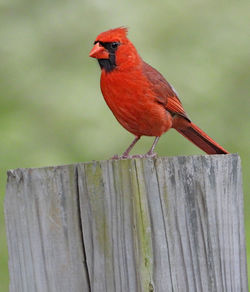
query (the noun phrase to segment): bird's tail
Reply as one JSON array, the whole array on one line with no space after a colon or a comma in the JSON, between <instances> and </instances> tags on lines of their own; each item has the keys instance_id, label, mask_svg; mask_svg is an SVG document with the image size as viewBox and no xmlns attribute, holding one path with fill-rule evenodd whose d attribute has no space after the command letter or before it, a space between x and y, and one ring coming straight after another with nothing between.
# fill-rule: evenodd
<instances>
[{"instance_id":1,"label":"bird's tail","mask_svg":"<svg viewBox=\"0 0 250 292\"><path fill-rule=\"evenodd\" d=\"M186 138L198 147L204 151L208 154L228 154L229 152L227 151L221 146L212 139L204 132L197 126L194 123L190 122L187 127L175 128L175 129Z\"/></svg>"}]
</instances>

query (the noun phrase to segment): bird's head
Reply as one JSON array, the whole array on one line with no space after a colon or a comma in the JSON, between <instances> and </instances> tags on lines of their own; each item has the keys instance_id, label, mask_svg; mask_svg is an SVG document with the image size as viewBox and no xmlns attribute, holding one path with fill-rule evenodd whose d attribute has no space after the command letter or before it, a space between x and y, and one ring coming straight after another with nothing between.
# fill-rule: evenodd
<instances>
[{"instance_id":1,"label":"bird's head","mask_svg":"<svg viewBox=\"0 0 250 292\"><path fill-rule=\"evenodd\" d=\"M136 65L140 62L140 58L135 48L132 44L127 37L127 28L123 27L112 29L99 34L94 42L94 46L90 52L89 56L97 59L101 68L107 72L111 72L116 68L121 70Z\"/></svg>"}]
</instances>

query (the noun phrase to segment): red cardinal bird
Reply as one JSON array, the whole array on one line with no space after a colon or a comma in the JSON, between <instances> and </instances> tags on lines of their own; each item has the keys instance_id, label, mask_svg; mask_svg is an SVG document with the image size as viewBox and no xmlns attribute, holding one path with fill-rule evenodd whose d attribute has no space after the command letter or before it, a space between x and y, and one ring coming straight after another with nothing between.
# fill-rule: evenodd
<instances>
[{"instance_id":1,"label":"red cardinal bird","mask_svg":"<svg viewBox=\"0 0 250 292\"><path fill-rule=\"evenodd\" d=\"M134 155L137 157L147 157L155 156L154 149L161 135L171 128L175 129L186 138L208 154L227 154L228 152L213 140L190 120L183 108L177 94L173 88L158 71L142 60L134 46L127 37L127 29L123 27L109 30L98 35L89 56L97 59L101 68L101 90L106 102L116 118L122 126L136 136L133 142L123 154L120 158L127 158L131 150L141 136L154 136L156 137L150 150L144 155ZM118 159L118 156L113 157Z\"/></svg>"}]
</instances>

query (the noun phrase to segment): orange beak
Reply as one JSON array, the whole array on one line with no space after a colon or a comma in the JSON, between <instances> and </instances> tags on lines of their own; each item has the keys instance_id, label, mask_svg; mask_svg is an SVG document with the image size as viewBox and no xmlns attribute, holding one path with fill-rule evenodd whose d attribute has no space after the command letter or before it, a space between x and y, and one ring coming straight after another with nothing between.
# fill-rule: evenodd
<instances>
[{"instance_id":1,"label":"orange beak","mask_svg":"<svg viewBox=\"0 0 250 292\"><path fill-rule=\"evenodd\" d=\"M90 57L98 59L109 59L109 54L105 48L101 46L99 46L101 45L97 42L92 49L89 54Z\"/></svg>"}]
</instances>

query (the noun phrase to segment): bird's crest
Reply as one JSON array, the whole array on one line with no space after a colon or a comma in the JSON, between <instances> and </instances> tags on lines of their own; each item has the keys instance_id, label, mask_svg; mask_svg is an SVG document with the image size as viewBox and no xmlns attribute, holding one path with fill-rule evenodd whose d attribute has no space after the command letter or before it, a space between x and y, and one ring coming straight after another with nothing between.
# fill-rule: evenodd
<instances>
[{"instance_id":1,"label":"bird's crest","mask_svg":"<svg viewBox=\"0 0 250 292\"><path fill-rule=\"evenodd\" d=\"M128 30L126 27L119 27L117 28L108 30L108 31L103 32L97 36L96 41L107 42L112 42L117 41L121 42L125 40L127 38L127 34Z\"/></svg>"}]
</instances>

